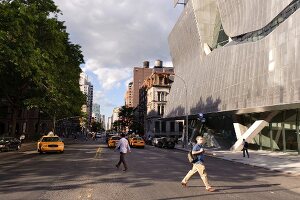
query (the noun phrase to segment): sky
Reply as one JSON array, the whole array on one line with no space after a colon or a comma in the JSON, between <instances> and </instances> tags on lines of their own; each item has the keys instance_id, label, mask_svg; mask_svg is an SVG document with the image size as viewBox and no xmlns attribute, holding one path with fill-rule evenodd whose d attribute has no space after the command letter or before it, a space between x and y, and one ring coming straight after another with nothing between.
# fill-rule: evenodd
<instances>
[{"instance_id":1,"label":"sky","mask_svg":"<svg viewBox=\"0 0 300 200\"><path fill-rule=\"evenodd\" d=\"M173 0L54 0L54 1L63 14L58 18L65 22L72 43L78 44L82 47L85 63L81 67L88 77L94 87L94 103L98 103L101 107L101 113L107 117L111 116L113 108L124 105L124 95L128 84L132 79L133 67L141 66L143 61L147 60L150 61L150 67L154 65L154 61L158 59L163 61L165 66L172 66L168 43L168 36L176 22L182 10L182 6L173 7Z\"/></svg>"}]
</instances>

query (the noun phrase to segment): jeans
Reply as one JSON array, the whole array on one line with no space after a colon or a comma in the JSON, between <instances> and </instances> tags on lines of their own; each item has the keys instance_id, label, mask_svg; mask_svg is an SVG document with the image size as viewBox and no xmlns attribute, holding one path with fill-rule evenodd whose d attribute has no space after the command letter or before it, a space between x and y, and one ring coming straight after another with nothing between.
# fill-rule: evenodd
<instances>
[{"instance_id":1,"label":"jeans","mask_svg":"<svg viewBox=\"0 0 300 200\"><path fill-rule=\"evenodd\" d=\"M122 162L124 166L125 171L126 169L127 171L127 165L125 159L125 154L127 153L124 153L120 152L120 158L118 163L117 166L118 168L121 164Z\"/></svg>"},{"instance_id":2,"label":"jeans","mask_svg":"<svg viewBox=\"0 0 300 200\"><path fill-rule=\"evenodd\" d=\"M243 148L243 157L245 157L245 151L249 159L249 155L248 150L249 149Z\"/></svg>"}]
</instances>

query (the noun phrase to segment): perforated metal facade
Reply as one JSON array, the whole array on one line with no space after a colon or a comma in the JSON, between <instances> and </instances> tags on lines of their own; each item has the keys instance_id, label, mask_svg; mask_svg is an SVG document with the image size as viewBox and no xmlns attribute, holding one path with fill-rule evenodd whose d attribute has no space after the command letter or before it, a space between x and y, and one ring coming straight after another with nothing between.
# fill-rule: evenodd
<instances>
[{"instance_id":1,"label":"perforated metal facade","mask_svg":"<svg viewBox=\"0 0 300 200\"><path fill-rule=\"evenodd\" d=\"M232 37L259 29L265 26L292 2L291 0L272 0L268 1L254 0L205 0L201 1L195 0L190 0L185 7L183 12L169 36L169 45L176 74L185 80L188 90L188 113L190 114L232 111L252 112L259 109L270 109L274 106L281 109L299 107L300 99L300 13L299 8L267 35L254 42L232 42L220 48L214 49L210 54L206 55L203 48L205 43L212 47L216 42L216 37L221 23L226 34ZM184 83L176 77L169 96L165 117L173 117L185 115L185 96Z\"/></svg>"}]
</instances>

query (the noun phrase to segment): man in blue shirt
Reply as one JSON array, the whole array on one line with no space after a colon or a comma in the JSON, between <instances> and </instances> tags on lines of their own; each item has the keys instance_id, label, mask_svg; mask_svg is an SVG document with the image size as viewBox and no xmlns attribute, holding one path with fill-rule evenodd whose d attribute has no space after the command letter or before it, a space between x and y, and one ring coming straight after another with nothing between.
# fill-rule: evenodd
<instances>
[{"instance_id":1,"label":"man in blue shirt","mask_svg":"<svg viewBox=\"0 0 300 200\"><path fill-rule=\"evenodd\" d=\"M187 174L184 178L181 183L185 188L187 185L188 180L197 172L198 172L205 186L207 191L211 192L215 191L215 189L211 187L211 186L208 181L207 175L204 164L204 152L203 146L204 142L205 142L203 137L199 136L196 137L197 144L193 147L192 152L193 156L196 157L196 158L193 163L193 167Z\"/></svg>"}]
</instances>

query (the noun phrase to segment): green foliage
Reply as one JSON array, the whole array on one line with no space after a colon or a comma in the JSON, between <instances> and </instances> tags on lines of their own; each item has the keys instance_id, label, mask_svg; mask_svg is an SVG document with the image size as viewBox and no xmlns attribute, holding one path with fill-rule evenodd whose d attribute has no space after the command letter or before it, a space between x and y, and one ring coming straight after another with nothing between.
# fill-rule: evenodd
<instances>
[{"instance_id":1,"label":"green foliage","mask_svg":"<svg viewBox=\"0 0 300 200\"><path fill-rule=\"evenodd\" d=\"M114 130L119 131L125 131L126 129L126 127L136 133L143 135L144 133L144 128L142 124L134 119L134 109L130 107L122 106L119 112L119 120L114 122L113 125Z\"/></svg>"},{"instance_id":2,"label":"green foliage","mask_svg":"<svg viewBox=\"0 0 300 200\"><path fill-rule=\"evenodd\" d=\"M99 132L104 130L104 129L101 123L99 122L95 122L94 120L91 124L92 128L91 126L91 131L94 132Z\"/></svg>"},{"instance_id":3,"label":"green foliage","mask_svg":"<svg viewBox=\"0 0 300 200\"><path fill-rule=\"evenodd\" d=\"M125 125L123 121L121 120L117 120L112 124L113 130L114 130L118 132L120 132L125 129Z\"/></svg>"},{"instance_id":4,"label":"green foliage","mask_svg":"<svg viewBox=\"0 0 300 200\"><path fill-rule=\"evenodd\" d=\"M69 36L63 22L59 21L57 17L60 12L52 0L2 0L0 4L0 99L4 98L12 108L18 109L26 107L37 107L55 118L67 117L80 115L81 111L81 106L84 102L85 98L79 88L80 65L84 62L82 53L79 45L72 44L69 40Z\"/></svg>"},{"instance_id":5,"label":"green foliage","mask_svg":"<svg viewBox=\"0 0 300 200\"><path fill-rule=\"evenodd\" d=\"M124 122L126 125L130 125L132 122L134 117L133 108L124 106L122 106L119 112L119 116L120 120Z\"/></svg>"}]
</instances>

